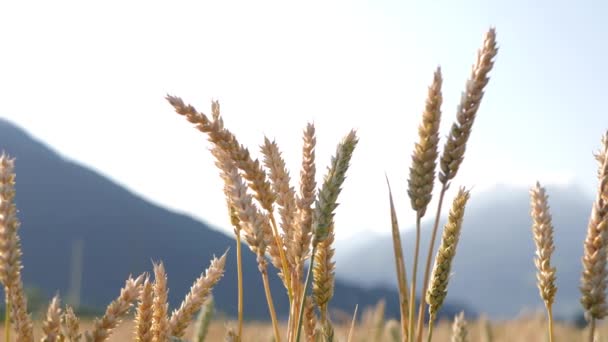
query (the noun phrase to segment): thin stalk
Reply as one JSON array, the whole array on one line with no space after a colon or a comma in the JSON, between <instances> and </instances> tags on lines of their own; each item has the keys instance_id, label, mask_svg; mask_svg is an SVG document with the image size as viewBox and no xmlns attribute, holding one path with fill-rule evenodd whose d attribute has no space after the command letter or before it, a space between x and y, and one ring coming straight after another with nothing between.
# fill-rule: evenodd
<instances>
[{"instance_id":1,"label":"thin stalk","mask_svg":"<svg viewBox=\"0 0 608 342\"><path fill-rule=\"evenodd\" d=\"M593 316L591 319L590 325L589 338L589 342L593 342L595 341L594 336L595 338L595 332L596 320Z\"/></svg>"},{"instance_id":2,"label":"thin stalk","mask_svg":"<svg viewBox=\"0 0 608 342\"><path fill-rule=\"evenodd\" d=\"M10 341L10 313L12 308L11 307L11 302L8 293L8 289L9 288L5 287L6 294L5 317L4 327L5 331L5 341Z\"/></svg>"},{"instance_id":3,"label":"thin stalk","mask_svg":"<svg viewBox=\"0 0 608 342\"><path fill-rule=\"evenodd\" d=\"M238 299L238 337L240 341L242 337L243 319L243 294L242 271L242 253L240 232L236 234L236 241L237 247L236 245L237 255L237 267Z\"/></svg>"},{"instance_id":4,"label":"thin stalk","mask_svg":"<svg viewBox=\"0 0 608 342\"><path fill-rule=\"evenodd\" d=\"M435 242L438 229L440 216L443 202L447 188L447 183L443 183L439 198L439 200L434 222L430 244L427 255L424 277L422 292L422 296L424 296L427 290L430 276L430 271L434 247ZM425 304L425 300L420 300L417 331L418 337L418 341L422 341L422 332L424 324L424 321L426 310L424 310Z\"/></svg>"},{"instance_id":5,"label":"thin stalk","mask_svg":"<svg viewBox=\"0 0 608 342\"><path fill-rule=\"evenodd\" d=\"M427 342L431 342L432 340L433 333L433 329L434 323L433 324L434 318L431 317L429 321L429 327L428 331ZM422 339L422 337L419 338Z\"/></svg>"},{"instance_id":6,"label":"thin stalk","mask_svg":"<svg viewBox=\"0 0 608 342\"><path fill-rule=\"evenodd\" d=\"M286 256L283 248L283 244L277 229L277 224L273 212L269 212L269 216L271 223L276 244L279 250L281 261L282 272L285 278L285 283L287 287L289 301L291 301L293 297L293 293L291 283L291 279L288 267Z\"/></svg>"},{"instance_id":7,"label":"thin stalk","mask_svg":"<svg viewBox=\"0 0 608 342\"><path fill-rule=\"evenodd\" d=\"M416 288L417 274L419 251L420 244L421 216L417 213L416 224L416 238L414 259L412 279L411 286L410 301L409 324L409 336L408 341L414 341L415 337L415 328L414 324L415 320L415 310ZM421 303L423 300L421 296Z\"/></svg>"},{"instance_id":8,"label":"thin stalk","mask_svg":"<svg viewBox=\"0 0 608 342\"><path fill-rule=\"evenodd\" d=\"M270 315L272 323L274 333L275 337L274 341L279 342L281 341L278 323L271 293L269 283L267 269L266 265L262 265L262 272L263 283Z\"/></svg>"},{"instance_id":9,"label":"thin stalk","mask_svg":"<svg viewBox=\"0 0 608 342\"><path fill-rule=\"evenodd\" d=\"M353 334L355 327L357 313L358 309L358 305L356 305L355 308L348 335L347 336L347 342L352 342Z\"/></svg>"},{"instance_id":10,"label":"thin stalk","mask_svg":"<svg viewBox=\"0 0 608 342\"><path fill-rule=\"evenodd\" d=\"M550 306L547 306L548 319L549 337L549 342L553 342L554 329L553 324L553 319L552 306L548 305Z\"/></svg>"},{"instance_id":11,"label":"thin stalk","mask_svg":"<svg viewBox=\"0 0 608 342\"><path fill-rule=\"evenodd\" d=\"M313 248L311 254L310 263L306 278L302 296L302 300L300 304L299 314L297 327L296 332L296 338L295 342L299 342L301 333L301 329L303 317L305 302L304 298L305 298L307 292L310 285L311 276L313 272L312 272L314 264L314 259L316 252L317 244L313 244Z\"/></svg>"}]
</instances>

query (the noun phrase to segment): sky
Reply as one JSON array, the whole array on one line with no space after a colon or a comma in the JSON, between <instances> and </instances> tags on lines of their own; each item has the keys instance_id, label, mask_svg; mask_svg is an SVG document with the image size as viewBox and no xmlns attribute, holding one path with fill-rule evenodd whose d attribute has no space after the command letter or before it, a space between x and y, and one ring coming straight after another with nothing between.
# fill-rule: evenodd
<instances>
[{"instance_id":1,"label":"sky","mask_svg":"<svg viewBox=\"0 0 608 342\"><path fill-rule=\"evenodd\" d=\"M605 43L608 32L608 3L600 1L372 1L98 1L7 1L0 3L0 117L8 118L63 155L96 170L154 203L199 218L226 232L230 230L219 175L213 163L206 137L173 111L163 97L167 94L177 95L208 114L212 99L219 99L225 123L257 158L264 136L277 140L296 184L299 173L302 132L307 122L314 122L317 129L317 154L319 182L340 139L354 128L360 137L336 212L337 240L389 232L390 226L385 172L391 181L400 220L404 227L415 221L406 193L408 169L426 94L434 69L440 65L444 76L441 138L442 147L484 32L495 26L500 50L467 149L465 161L453 184L473 187L472 198L498 184L531 185L538 179L544 184L574 184L593 194L596 183L596 164L591 154L599 148L600 138L608 128L608 114L604 100L608 95L608 49Z\"/></svg>"}]
</instances>

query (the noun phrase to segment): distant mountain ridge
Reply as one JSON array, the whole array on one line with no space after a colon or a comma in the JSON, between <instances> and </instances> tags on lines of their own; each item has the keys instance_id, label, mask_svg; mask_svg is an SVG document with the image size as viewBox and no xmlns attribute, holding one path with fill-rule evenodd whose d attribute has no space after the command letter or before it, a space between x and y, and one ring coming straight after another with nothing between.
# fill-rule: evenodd
<instances>
[{"instance_id":1,"label":"distant mountain ridge","mask_svg":"<svg viewBox=\"0 0 608 342\"><path fill-rule=\"evenodd\" d=\"M448 299L469 303L475 310L496 318L510 318L525 310L544 309L536 285L536 270L533 262L535 247L532 238L528 188L501 185L482 193L472 192L465 214L461 237L452 270L452 276L448 290ZM547 191L555 229L554 238L556 249L553 255L552 264L557 267L557 282L558 288L554 311L558 317L571 319L583 311L579 303L580 293L578 289L582 269L581 260L585 235L593 198L575 185L561 186L547 185ZM396 286L396 277L382 265L395 262L392 253L392 240L390 236L382 236L347 252L337 254L337 277L347 281L358 279L361 286ZM401 233L407 265L411 264L415 238L415 232L411 229ZM421 245L425 254L430 233L430 223L423 224ZM366 258L354 264L348 262L349 258L365 253ZM362 273L366 273L366 277L357 277ZM439 234L436 244L441 240Z\"/></svg>"},{"instance_id":2,"label":"distant mountain ridge","mask_svg":"<svg viewBox=\"0 0 608 342\"><path fill-rule=\"evenodd\" d=\"M127 276L152 271L152 261L163 261L168 274L171 307L178 305L193 282L208 265L213 255L220 255L230 248L226 266L226 274L214 290L217 308L231 316L236 316L237 304L236 260L234 250L234 239L188 216L174 213L144 200L97 173L64 158L11 123L0 119L0 148L16 159L16 200L22 227L20 231L23 251L23 277L25 285L40 288L49 297L57 291L64 297L69 287L71 253L73 244L77 241L83 242L83 274L81 290L81 304L102 309L117 296ZM335 294L329 307L351 313L357 303L361 310L384 297L388 316L398 317L398 297L396 292L383 286L361 289L356 279L353 286L341 281L336 281ZM267 320L268 316L262 283L253 254L245 246L243 255L245 292L244 299L245 315L247 319ZM274 270L271 271L271 282L277 313L285 313L289 310L285 292ZM465 306L459 305L452 306L448 303L443 313L451 316Z\"/></svg>"}]
</instances>

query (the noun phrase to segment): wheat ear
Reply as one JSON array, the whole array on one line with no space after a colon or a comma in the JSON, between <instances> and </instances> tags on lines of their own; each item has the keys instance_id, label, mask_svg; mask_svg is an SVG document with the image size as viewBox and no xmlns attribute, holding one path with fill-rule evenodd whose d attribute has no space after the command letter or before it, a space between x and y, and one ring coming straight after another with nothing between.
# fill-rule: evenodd
<instances>
[{"instance_id":1,"label":"wheat ear","mask_svg":"<svg viewBox=\"0 0 608 342\"><path fill-rule=\"evenodd\" d=\"M313 227L312 256L303 290L303 294L305 295L309 287L313 270L316 251L319 244L328 238L330 232L330 228L333 224L334 211L338 205L337 200L338 196L341 191L341 187L346 177L346 172L348 169L353 152L358 142L356 131L352 130L337 147L336 155L332 157L331 164L324 179L323 184L318 194L313 213ZM304 307L304 300L300 305L296 335L296 341L300 340L302 322Z\"/></svg>"},{"instance_id":2,"label":"wheat ear","mask_svg":"<svg viewBox=\"0 0 608 342\"><path fill-rule=\"evenodd\" d=\"M139 294L139 301L136 312L135 321L135 340L138 342L152 342L153 340L152 328L153 320L153 312L154 290L153 285L148 276L146 276Z\"/></svg>"},{"instance_id":3,"label":"wheat ear","mask_svg":"<svg viewBox=\"0 0 608 342\"><path fill-rule=\"evenodd\" d=\"M58 341L61 333L61 314L60 299L58 295L55 295L52 299L47 310L46 316L42 326L43 333L43 337L40 342L53 342Z\"/></svg>"},{"instance_id":4,"label":"wheat ear","mask_svg":"<svg viewBox=\"0 0 608 342\"><path fill-rule=\"evenodd\" d=\"M547 310L549 325L549 341L553 342L553 322L552 307L557 289L555 284L556 278L556 269L551 264L551 256L555 248L553 241L553 228L549 209L548 200L545 189L537 182L535 187L530 190L531 200L531 214L533 221L532 229L534 240L536 247L536 257L534 261L537 268L537 284L539 289L540 295L544 302Z\"/></svg>"},{"instance_id":5,"label":"wheat ear","mask_svg":"<svg viewBox=\"0 0 608 342\"><path fill-rule=\"evenodd\" d=\"M606 304L607 271L606 266L607 262L608 224L608 132L603 139L603 145L601 151L596 156L600 164L598 174L599 183L597 196L593 205L584 246L584 252L582 261L583 267L580 290L581 290L581 303L585 311L585 316L590 322L591 331L590 336L590 342L594 337L595 320L600 319L606 316L608 312L608 308Z\"/></svg>"},{"instance_id":6,"label":"wheat ear","mask_svg":"<svg viewBox=\"0 0 608 342\"><path fill-rule=\"evenodd\" d=\"M200 276L193 284L189 293L181 304L180 308L174 311L169 322L169 327L170 335L179 338L183 337L185 331L193 316L202 306L210 294L212 289L222 277L224 273L227 252L218 259L214 257L209 267L205 272L205 274Z\"/></svg>"},{"instance_id":7,"label":"wheat ear","mask_svg":"<svg viewBox=\"0 0 608 342\"><path fill-rule=\"evenodd\" d=\"M463 160L467 142L472 131L472 127L484 93L484 89L489 81L488 75L494 64L494 58L498 51L496 43L496 33L493 27L486 34L484 38L483 47L478 51L477 60L472 69L470 77L466 85L466 89L462 94L460 104L458 105L456 122L452 126L444 147L443 153L440 159L440 167L439 178L442 184L446 184L454 178Z\"/></svg>"},{"instance_id":8,"label":"wheat ear","mask_svg":"<svg viewBox=\"0 0 608 342\"><path fill-rule=\"evenodd\" d=\"M431 200L434 181L439 139L438 133L440 124L441 114L442 95L441 90L442 82L441 69L437 68L434 75L432 84L429 88L425 108L419 128L419 140L416 144L412 156L412 164L408 181L408 193L412 207L416 212L416 235L410 298L409 327L410 341L414 341L415 335L414 331L415 315L415 301L421 229L421 219L425 214L428 204ZM424 302L420 300L418 335L422 334L422 319Z\"/></svg>"},{"instance_id":9,"label":"wheat ear","mask_svg":"<svg viewBox=\"0 0 608 342\"><path fill-rule=\"evenodd\" d=\"M261 205L268 213L272 228L273 235L277 246L280 257L280 268L286 279L285 283L288 291L289 298L291 299L293 295L290 283L290 276L287 260L282 245L281 237L278 232L275 218L273 212L273 206L275 199L274 194L271 190L271 185L268 181L265 172L257 159L253 160L247 148L240 144L233 133L224 127L223 120L219 113L219 104L216 100L212 104L213 120L211 120L204 114L196 110L193 106L185 104L181 98L167 95L166 98L178 114L183 115L202 132L208 134L209 140L228 154L237 167L243 171L245 179L247 179L251 188L256 193L255 197Z\"/></svg>"},{"instance_id":10,"label":"wheat ear","mask_svg":"<svg viewBox=\"0 0 608 342\"><path fill-rule=\"evenodd\" d=\"M170 336L168 318L168 298L167 277L163 263L162 262L153 265L154 277L154 282L153 287L154 297L152 307L152 325L151 330L154 342L167 342Z\"/></svg>"},{"instance_id":11,"label":"wheat ear","mask_svg":"<svg viewBox=\"0 0 608 342\"><path fill-rule=\"evenodd\" d=\"M65 312L62 317L62 333L66 342L79 342L82 335L79 331L79 320L76 316L74 312L72 307L66 306Z\"/></svg>"},{"instance_id":12,"label":"wheat ear","mask_svg":"<svg viewBox=\"0 0 608 342\"><path fill-rule=\"evenodd\" d=\"M33 342L33 326L31 318L27 311L27 300L24 293L21 277L22 265L21 261L22 253L18 231L20 223L16 215L17 211L14 201L15 191L15 183L14 160L3 152L0 156L0 281L4 286L6 296L5 317L5 340L10 341L10 332L11 314L16 334L17 341Z\"/></svg>"},{"instance_id":13,"label":"wheat ear","mask_svg":"<svg viewBox=\"0 0 608 342\"><path fill-rule=\"evenodd\" d=\"M452 327L452 333L451 342L468 342L468 332L467 323L464 316L464 312L460 312L459 314L455 316L454 321Z\"/></svg>"},{"instance_id":14,"label":"wheat ear","mask_svg":"<svg viewBox=\"0 0 608 342\"><path fill-rule=\"evenodd\" d=\"M93 332L86 335L87 341L98 342L106 341L112 331L118 324L122 316L126 315L132 304L137 300L140 290L141 285L145 276L141 275L135 279L129 277L118 298L109 304L103 317L95 320Z\"/></svg>"},{"instance_id":15,"label":"wheat ear","mask_svg":"<svg viewBox=\"0 0 608 342\"><path fill-rule=\"evenodd\" d=\"M328 319L328 304L332 297L334 292L335 272L335 263L332 259L335 251L333 247L334 238L333 223L328 230L329 230L327 238L318 244L316 252L314 256L313 279L313 287L312 291L314 301L320 312L320 322L323 327L325 324Z\"/></svg>"},{"instance_id":16,"label":"wheat ear","mask_svg":"<svg viewBox=\"0 0 608 342\"><path fill-rule=\"evenodd\" d=\"M317 334L316 328L317 324L317 317L314 308L314 300L309 296L305 298L305 308L304 317L305 315L304 328L306 337L306 341L310 342L314 342L318 339L316 338Z\"/></svg>"},{"instance_id":17,"label":"wheat ear","mask_svg":"<svg viewBox=\"0 0 608 342\"><path fill-rule=\"evenodd\" d=\"M426 293L425 299L429 307L429 328L428 341L431 341L433 324L437 314L442 305L444 300L447 295L447 291L451 267L455 254L460 235L466 204L470 196L468 191L461 187L453 203L448 217L448 221L444 228L440 245L435 258L435 262L431 278L430 286Z\"/></svg>"}]
</instances>

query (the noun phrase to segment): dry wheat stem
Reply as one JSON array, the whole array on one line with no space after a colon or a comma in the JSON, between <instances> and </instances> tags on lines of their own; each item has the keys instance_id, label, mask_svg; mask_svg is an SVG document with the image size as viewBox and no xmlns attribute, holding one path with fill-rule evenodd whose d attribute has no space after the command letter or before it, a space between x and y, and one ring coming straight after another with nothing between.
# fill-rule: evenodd
<instances>
[{"instance_id":1,"label":"dry wheat stem","mask_svg":"<svg viewBox=\"0 0 608 342\"><path fill-rule=\"evenodd\" d=\"M391 220L391 226L395 260L396 272L398 284L400 307L400 312L401 318L400 322L401 330L401 335L404 340L408 337L408 307L409 309L408 301L407 276L403 254L399 227L390 185L387 177L386 179L389 193L389 197Z\"/></svg>"},{"instance_id":2,"label":"dry wheat stem","mask_svg":"<svg viewBox=\"0 0 608 342\"><path fill-rule=\"evenodd\" d=\"M193 284L189 293L185 298L179 308L172 313L169 323L169 331L171 336L182 338L189 323L194 315L204 304L212 289L222 277L224 273L227 252L218 259L214 257L209 267Z\"/></svg>"},{"instance_id":3,"label":"dry wheat stem","mask_svg":"<svg viewBox=\"0 0 608 342\"><path fill-rule=\"evenodd\" d=\"M151 329L153 320L153 309L152 309L154 297L154 292L153 285L148 276L146 276L139 295L139 302L136 313L135 322L135 340L138 342L153 342L153 337Z\"/></svg>"},{"instance_id":4,"label":"dry wheat stem","mask_svg":"<svg viewBox=\"0 0 608 342\"><path fill-rule=\"evenodd\" d=\"M605 293L607 284L606 279L607 275L606 264L608 236L608 155L608 143L604 138L602 150L598 155L603 157L599 168L598 175L599 183L597 196L592 208L591 216L589 221L587 235L584 243L583 270L581 281L581 303L585 311L586 318L589 320L596 319L601 319L606 316L608 309L606 303L606 295Z\"/></svg>"},{"instance_id":5,"label":"dry wheat stem","mask_svg":"<svg viewBox=\"0 0 608 342\"><path fill-rule=\"evenodd\" d=\"M354 311L347 337L347 342L352 342L353 338L356 321L357 313L358 309L358 305L356 305Z\"/></svg>"},{"instance_id":6,"label":"dry wheat stem","mask_svg":"<svg viewBox=\"0 0 608 342\"><path fill-rule=\"evenodd\" d=\"M232 184L231 174L236 167L234 163L224 151L216 146L210 149L212 154L216 159L216 165L220 171L220 176L224 182L224 191L231 224L233 227L236 238L237 270L237 318L238 322L237 329L237 335L240 339L242 335L243 327L243 286L241 232L241 225L237 210L232 200L230 184Z\"/></svg>"},{"instance_id":7,"label":"dry wheat stem","mask_svg":"<svg viewBox=\"0 0 608 342\"><path fill-rule=\"evenodd\" d=\"M58 341L61 331L60 332L61 322L61 313L60 300L58 294L52 298L52 299L47 311L45 319L43 322L42 330L44 335L40 342L53 342Z\"/></svg>"},{"instance_id":8,"label":"dry wheat stem","mask_svg":"<svg viewBox=\"0 0 608 342\"><path fill-rule=\"evenodd\" d=\"M137 300L144 277L144 275L141 275L135 279L129 277L118 298L109 304L103 317L95 320L93 332L86 335L88 341L97 342L103 342L108 338L112 331L118 324L122 316L126 315L132 304Z\"/></svg>"},{"instance_id":9,"label":"dry wheat stem","mask_svg":"<svg viewBox=\"0 0 608 342\"><path fill-rule=\"evenodd\" d=\"M418 261L419 253L421 229L421 218L420 214L416 214L416 231L415 246L413 263L412 280L410 284L409 306L409 311L408 315L409 323L408 329L409 335L407 341L414 342L416 337L415 332L415 320L416 322L415 309L416 287L417 277Z\"/></svg>"}]
</instances>

